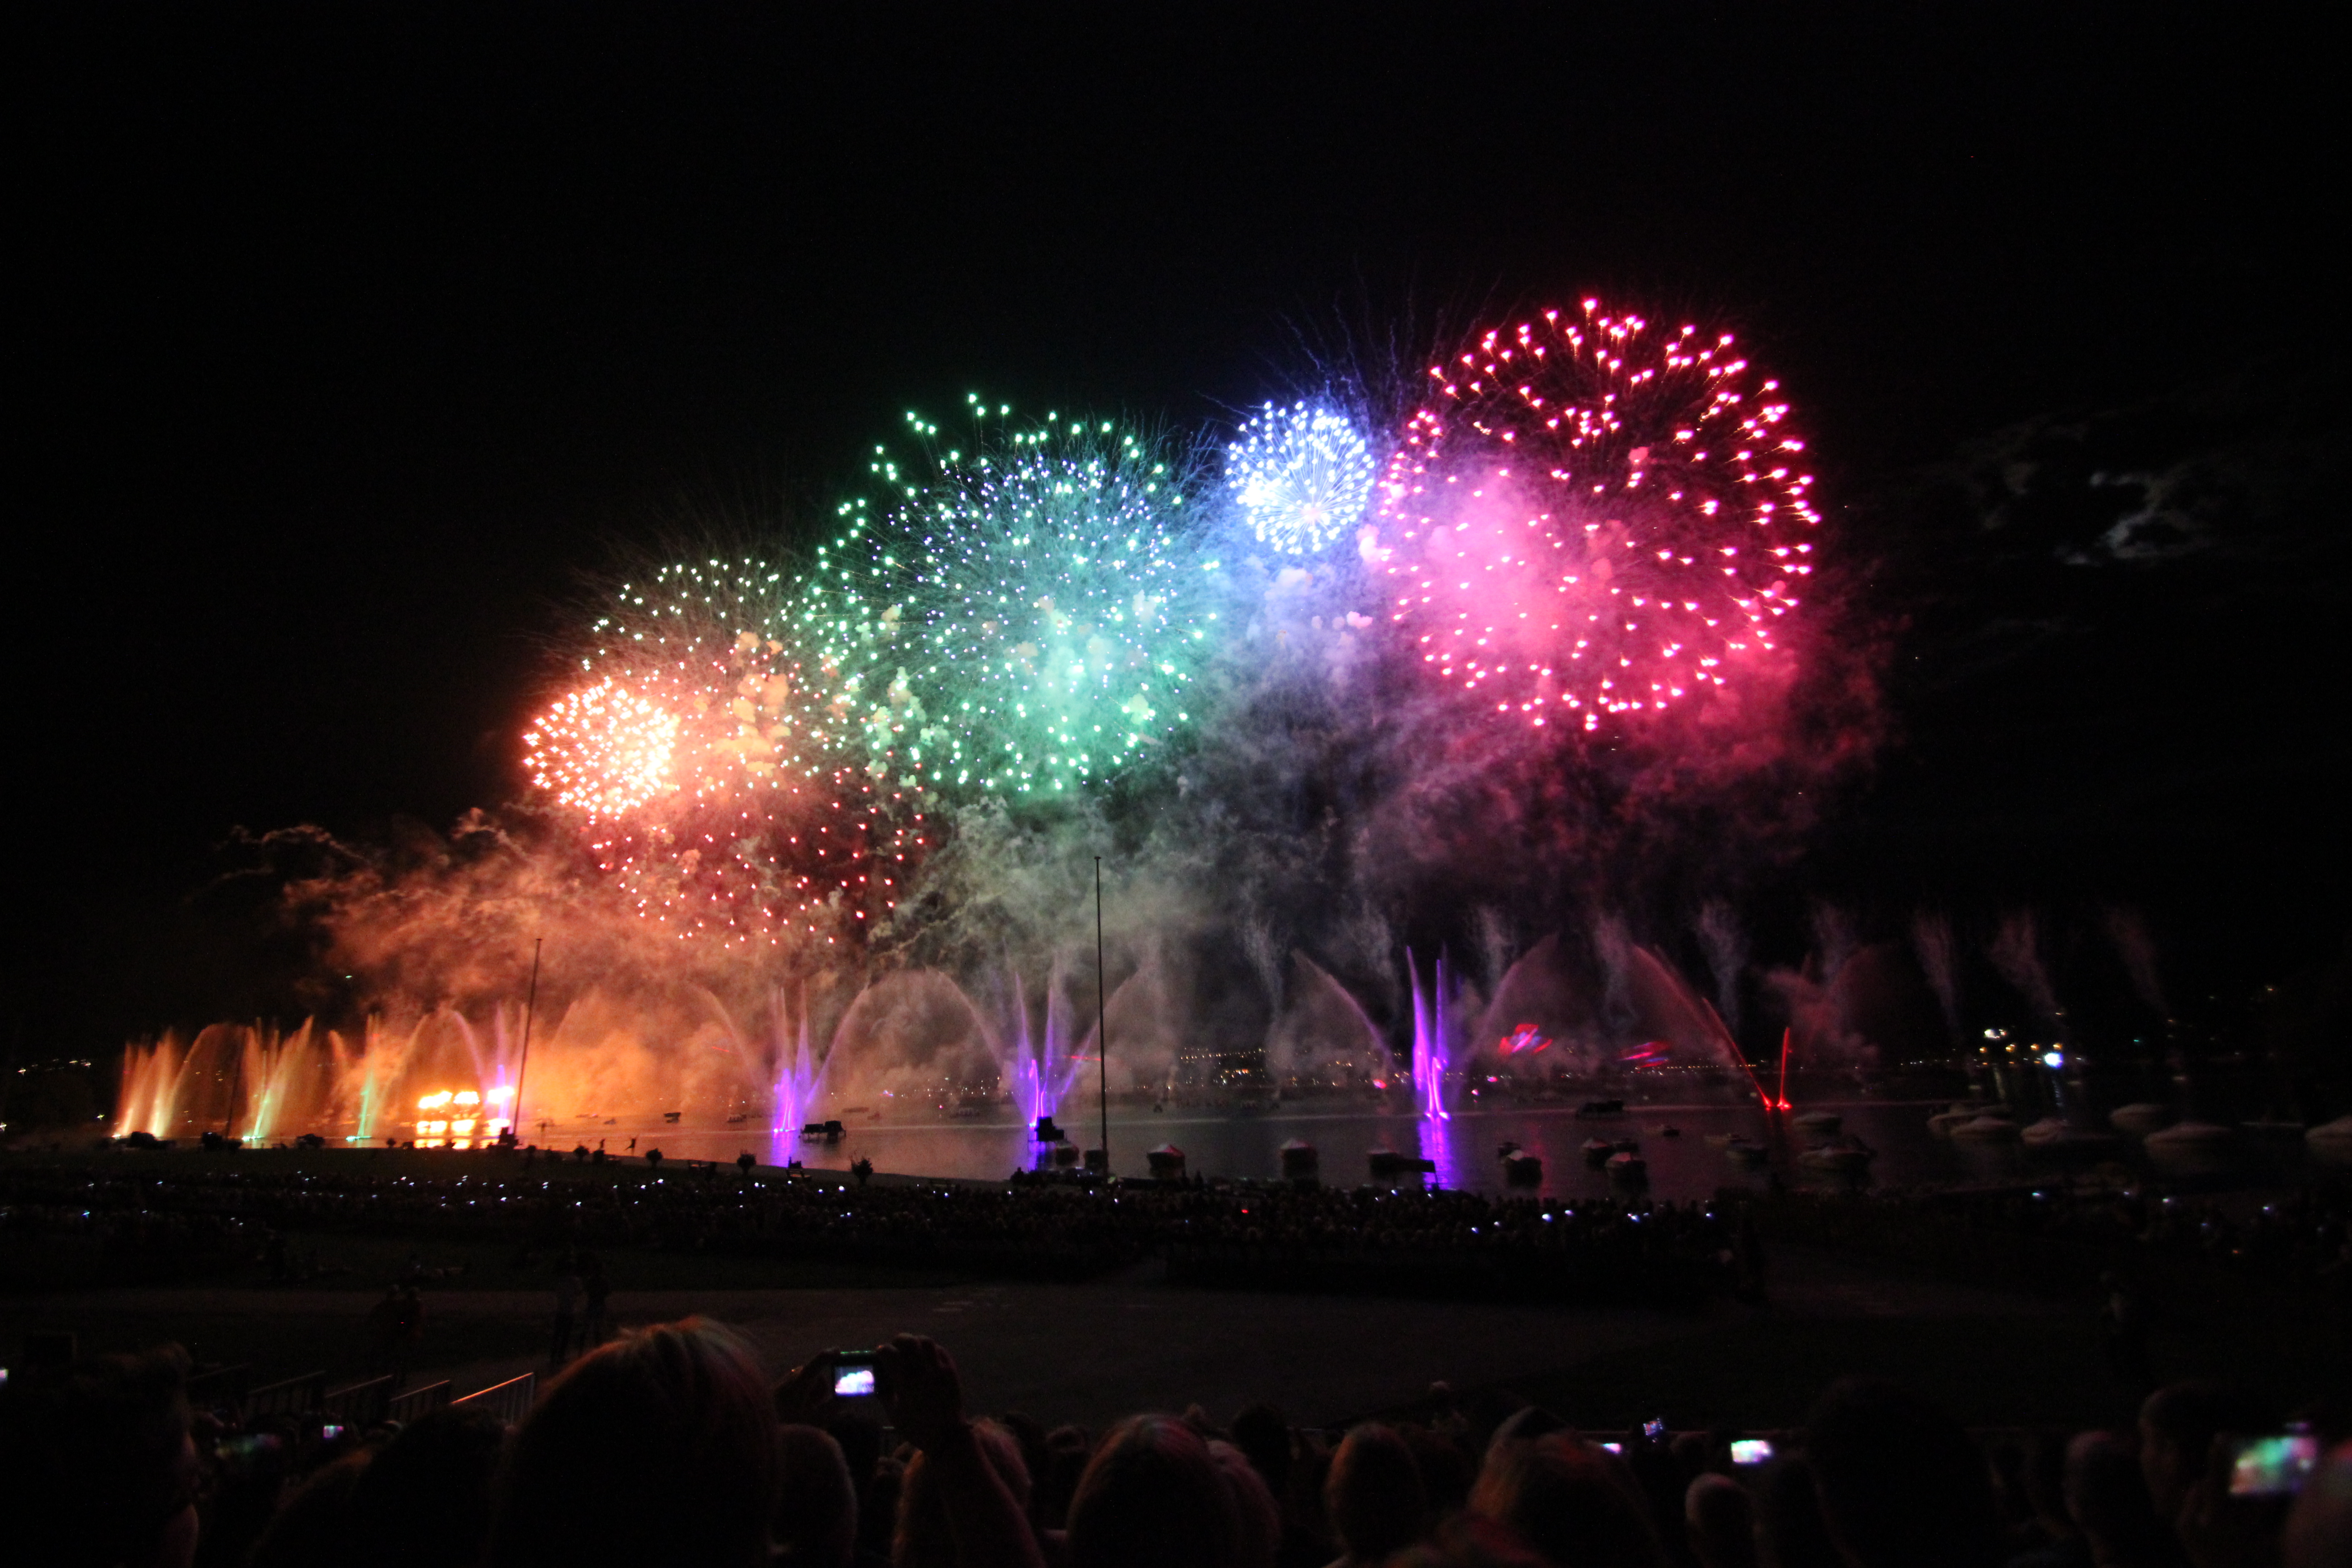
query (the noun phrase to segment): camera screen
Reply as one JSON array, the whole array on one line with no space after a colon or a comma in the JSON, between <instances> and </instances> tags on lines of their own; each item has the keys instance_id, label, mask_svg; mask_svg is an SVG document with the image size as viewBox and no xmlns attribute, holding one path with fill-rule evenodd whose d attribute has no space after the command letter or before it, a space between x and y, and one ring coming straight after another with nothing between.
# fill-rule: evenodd
<instances>
[{"instance_id":1,"label":"camera screen","mask_svg":"<svg viewBox=\"0 0 2352 1568\"><path fill-rule=\"evenodd\" d=\"M875 1368L870 1364L853 1364L836 1366L832 1392L838 1397L870 1396L876 1392Z\"/></svg>"},{"instance_id":2,"label":"camera screen","mask_svg":"<svg viewBox=\"0 0 2352 1568\"><path fill-rule=\"evenodd\" d=\"M1734 1439L1729 1446L1730 1460L1735 1465L1753 1465L1764 1463L1771 1459L1774 1454L1772 1443L1766 1439Z\"/></svg>"},{"instance_id":3,"label":"camera screen","mask_svg":"<svg viewBox=\"0 0 2352 1568\"><path fill-rule=\"evenodd\" d=\"M2240 1447L2232 1468L2230 1492L2235 1496L2271 1496L2295 1492L2316 1466L2320 1449L2317 1437L2308 1433L2289 1432L2249 1439Z\"/></svg>"}]
</instances>

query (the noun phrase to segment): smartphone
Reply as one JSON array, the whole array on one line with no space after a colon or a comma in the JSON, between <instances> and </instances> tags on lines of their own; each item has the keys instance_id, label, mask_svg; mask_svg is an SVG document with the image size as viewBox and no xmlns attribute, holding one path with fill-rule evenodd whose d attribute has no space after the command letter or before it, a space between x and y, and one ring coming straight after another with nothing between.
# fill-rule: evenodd
<instances>
[{"instance_id":1,"label":"smartphone","mask_svg":"<svg viewBox=\"0 0 2352 1568\"><path fill-rule=\"evenodd\" d=\"M1729 1445L1730 1461L1736 1466L1749 1466L1766 1463L1774 1458L1774 1447L1769 1439L1754 1438L1750 1439L1734 1439Z\"/></svg>"},{"instance_id":2,"label":"smartphone","mask_svg":"<svg viewBox=\"0 0 2352 1568\"><path fill-rule=\"evenodd\" d=\"M877 1394L875 1361L873 1352L842 1351L833 1354L833 1393L837 1398L871 1397Z\"/></svg>"},{"instance_id":3,"label":"smartphone","mask_svg":"<svg viewBox=\"0 0 2352 1568\"><path fill-rule=\"evenodd\" d=\"M2276 1496L2295 1494L2316 1467L2320 1455L2319 1437L2306 1430L2291 1430L2237 1440L2231 1465L2230 1492L2233 1496Z\"/></svg>"},{"instance_id":4,"label":"smartphone","mask_svg":"<svg viewBox=\"0 0 2352 1568\"><path fill-rule=\"evenodd\" d=\"M345 1427L340 1424L328 1423L322 1425L320 1429L320 1437L322 1442L332 1442L338 1440L344 1433Z\"/></svg>"},{"instance_id":5,"label":"smartphone","mask_svg":"<svg viewBox=\"0 0 2352 1568\"><path fill-rule=\"evenodd\" d=\"M1622 1455L1622 1443L1616 1441L1604 1440L1599 1446L1606 1451L1615 1455Z\"/></svg>"},{"instance_id":6,"label":"smartphone","mask_svg":"<svg viewBox=\"0 0 2352 1568\"><path fill-rule=\"evenodd\" d=\"M1645 1421L1643 1425L1643 1436L1653 1441L1659 1439L1665 1434L1666 1426L1663 1416Z\"/></svg>"}]
</instances>

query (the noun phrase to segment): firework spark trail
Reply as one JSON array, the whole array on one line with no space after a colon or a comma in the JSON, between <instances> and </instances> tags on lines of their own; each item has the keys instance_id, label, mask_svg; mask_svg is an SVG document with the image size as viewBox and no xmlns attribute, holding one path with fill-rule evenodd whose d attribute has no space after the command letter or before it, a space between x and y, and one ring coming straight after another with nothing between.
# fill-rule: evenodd
<instances>
[{"instance_id":1,"label":"firework spark trail","mask_svg":"<svg viewBox=\"0 0 2352 1568\"><path fill-rule=\"evenodd\" d=\"M1670 332L1585 301L1581 312L1493 331L1430 372L1431 397L1408 421L1383 479L1380 511L1395 592L1391 616L1434 672L1537 725L1563 721L1596 731L1605 717L1655 710L1736 679L1741 665L1774 649L1776 623L1797 605L1796 586L1811 572L1812 479L1776 380L1753 383L1729 333L1708 339L1690 325Z\"/></svg>"},{"instance_id":2,"label":"firework spark trail","mask_svg":"<svg viewBox=\"0 0 2352 1568\"><path fill-rule=\"evenodd\" d=\"M1129 769L1192 721L1185 693L1209 647L1208 571L1175 466L1136 435L1107 423L1060 420L1019 429L975 401L972 449L942 447L938 427L908 416L929 460L919 475L882 455L872 466L887 496L879 509L862 498L843 507L844 531L819 551L795 624L821 663L820 735L826 743L956 801L1069 797Z\"/></svg>"},{"instance_id":3,"label":"firework spark trail","mask_svg":"<svg viewBox=\"0 0 2352 1568\"><path fill-rule=\"evenodd\" d=\"M892 910L928 837L914 792L824 752L806 709L812 693L781 634L783 575L751 559L668 564L644 585L625 585L594 627L580 663L593 682L557 700L526 737L533 782L583 817L583 837L604 870L619 880L641 915L665 922L683 936L699 931L735 941L791 931L830 936L843 921L853 930Z\"/></svg>"},{"instance_id":4,"label":"firework spark trail","mask_svg":"<svg viewBox=\"0 0 2352 1568\"><path fill-rule=\"evenodd\" d=\"M1258 539L1283 552L1299 556L1316 554L1360 523L1370 500L1377 470L1362 434L1345 416L1322 405L1301 402L1286 410L1270 402L1241 426L1239 439L1227 448L1226 483Z\"/></svg>"}]
</instances>

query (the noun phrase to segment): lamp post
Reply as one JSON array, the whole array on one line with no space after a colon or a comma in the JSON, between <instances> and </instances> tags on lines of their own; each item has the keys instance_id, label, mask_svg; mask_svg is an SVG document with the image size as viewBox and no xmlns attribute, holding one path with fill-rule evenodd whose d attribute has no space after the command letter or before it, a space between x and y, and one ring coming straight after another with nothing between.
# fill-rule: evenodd
<instances>
[{"instance_id":1,"label":"lamp post","mask_svg":"<svg viewBox=\"0 0 2352 1568\"><path fill-rule=\"evenodd\" d=\"M521 1125L522 1090L528 1062L528 1054L535 1009L535 997L543 937L535 937L533 961L527 997L525 1025L519 1060L514 1099L509 1112L509 1131L519 1145Z\"/></svg>"},{"instance_id":2,"label":"lamp post","mask_svg":"<svg viewBox=\"0 0 2352 1568\"><path fill-rule=\"evenodd\" d=\"M1104 1178L1110 1176L1110 1156L1108 1131L1108 1050L1107 1009L1100 870L1102 858L1095 857L1095 885L1097 932L1097 1009L1098 1100Z\"/></svg>"}]
</instances>

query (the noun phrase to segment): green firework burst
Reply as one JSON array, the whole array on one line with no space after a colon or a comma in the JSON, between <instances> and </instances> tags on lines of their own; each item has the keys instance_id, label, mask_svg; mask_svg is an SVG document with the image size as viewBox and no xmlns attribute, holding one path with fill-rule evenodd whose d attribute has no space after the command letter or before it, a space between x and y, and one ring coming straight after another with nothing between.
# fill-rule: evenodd
<instances>
[{"instance_id":1,"label":"green firework burst","mask_svg":"<svg viewBox=\"0 0 2352 1568\"><path fill-rule=\"evenodd\" d=\"M1191 722L1186 691L1211 646L1210 573L1185 493L1187 472L1139 436L1110 423L1060 419L1019 428L972 399L973 437L966 447L943 445L938 426L908 416L927 460L910 474L881 450L872 467L884 493L845 504L840 534L820 550L804 588L798 626L827 692L819 719L832 741L954 800L1049 801L1097 787L1150 758Z\"/></svg>"}]
</instances>

